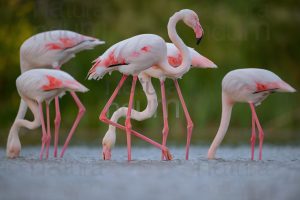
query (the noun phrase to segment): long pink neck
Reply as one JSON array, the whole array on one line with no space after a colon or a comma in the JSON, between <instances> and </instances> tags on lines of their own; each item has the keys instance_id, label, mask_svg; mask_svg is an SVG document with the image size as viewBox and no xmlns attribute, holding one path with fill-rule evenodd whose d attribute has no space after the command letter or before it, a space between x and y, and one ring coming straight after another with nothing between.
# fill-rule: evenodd
<instances>
[{"instance_id":1,"label":"long pink neck","mask_svg":"<svg viewBox=\"0 0 300 200\"><path fill-rule=\"evenodd\" d=\"M176 29L176 25L179 21L183 19L184 15L182 12L177 12L169 19L168 26L168 33L169 37L172 42L179 50L181 54L183 59L181 65L175 68L171 66L168 62L167 58L165 59L161 65L161 66L166 73L171 76L175 76L179 78L190 69L191 63L191 57L189 51L187 47L180 37L178 35Z\"/></svg>"},{"instance_id":2,"label":"long pink neck","mask_svg":"<svg viewBox=\"0 0 300 200\"><path fill-rule=\"evenodd\" d=\"M215 156L216 151L218 147L221 143L226 133L230 122L231 114L232 109L233 105L229 100L226 94L222 93L222 113L221 122L217 133L209 149L208 154L208 158L214 158Z\"/></svg>"}]
</instances>

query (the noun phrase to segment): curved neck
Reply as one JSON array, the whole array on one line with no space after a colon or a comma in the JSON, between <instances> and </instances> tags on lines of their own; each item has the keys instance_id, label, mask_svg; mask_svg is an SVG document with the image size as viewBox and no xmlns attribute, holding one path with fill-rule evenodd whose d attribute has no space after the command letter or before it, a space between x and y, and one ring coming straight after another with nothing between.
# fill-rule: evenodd
<instances>
[{"instance_id":1,"label":"curved neck","mask_svg":"<svg viewBox=\"0 0 300 200\"><path fill-rule=\"evenodd\" d=\"M170 18L168 24L167 29L168 27L168 33L169 37L172 42L179 50L182 56L182 61L181 65L175 68L170 65L167 60L167 59L162 63L162 67L165 72L170 75L180 77L190 69L191 63L191 57L189 51L187 47L180 37L178 35L176 29L176 25L178 21L182 20L184 16L181 12L177 12Z\"/></svg>"},{"instance_id":2,"label":"curved neck","mask_svg":"<svg viewBox=\"0 0 300 200\"><path fill-rule=\"evenodd\" d=\"M34 102L29 100L25 102L22 98L20 105L19 111L15 120L10 130L8 138L7 143L8 146L14 143L16 143L20 141L19 138L19 131L21 127L25 127L29 129L33 129L37 128L40 124L40 118L38 110L38 105ZM27 108L26 104L29 106L34 116L34 120L32 121L25 120L23 119L25 115Z\"/></svg>"},{"instance_id":3,"label":"curved neck","mask_svg":"<svg viewBox=\"0 0 300 200\"><path fill-rule=\"evenodd\" d=\"M146 73L143 73L139 74L139 80L142 86L142 87L147 99L147 104L146 108L142 111L138 111L134 109L132 109L131 114L131 118L135 120L140 121L147 119L153 116L155 113L158 105L156 92L153 86L151 81L151 77L145 74ZM116 122L122 117L125 117L127 113L128 108L126 107L121 107L113 113L112 118L111 116L111 121ZM107 134L113 134L115 135L116 128L110 124Z\"/></svg>"},{"instance_id":4,"label":"curved neck","mask_svg":"<svg viewBox=\"0 0 300 200\"><path fill-rule=\"evenodd\" d=\"M222 93L222 113L221 122L217 133L209 149L208 153L208 157L210 158L214 158L216 151L218 147L221 143L226 133L230 122L231 114L232 109L233 105L230 101L226 95L227 94Z\"/></svg>"}]
</instances>

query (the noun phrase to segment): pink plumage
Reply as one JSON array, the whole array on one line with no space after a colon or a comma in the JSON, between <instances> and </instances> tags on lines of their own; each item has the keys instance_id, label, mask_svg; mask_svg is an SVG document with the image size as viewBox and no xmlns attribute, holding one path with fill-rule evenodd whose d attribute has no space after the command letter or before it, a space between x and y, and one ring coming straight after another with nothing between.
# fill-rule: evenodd
<instances>
[{"instance_id":1,"label":"pink plumage","mask_svg":"<svg viewBox=\"0 0 300 200\"><path fill-rule=\"evenodd\" d=\"M30 99L40 103L44 101L51 101L54 97L58 96L62 96L66 91L73 92L86 92L89 90L73 78L72 76L65 72L59 70L47 69L35 69L24 72L20 75L16 81L17 88L20 95L23 99Z\"/></svg>"},{"instance_id":2,"label":"pink plumage","mask_svg":"<svg viewBox=\"0 0 300 200\"><path fill-rule=\"evenodd\" d=\"M190 47L188 47L189 53L190 51L191 61L191 66L197 68L217 68L217 65L209 59L205 57L199 53L194 49ZM182 62L182 56L180 52L176 46L172 43L167 43L167 54L169 63L174 67L175 67L179 66Z\"/></svg>"}]
</instances>

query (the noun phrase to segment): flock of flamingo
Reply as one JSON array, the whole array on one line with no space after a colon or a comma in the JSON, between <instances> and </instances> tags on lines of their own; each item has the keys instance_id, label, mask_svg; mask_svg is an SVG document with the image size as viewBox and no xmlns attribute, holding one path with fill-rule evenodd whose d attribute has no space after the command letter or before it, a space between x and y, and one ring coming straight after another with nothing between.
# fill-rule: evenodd
<instances>
[{"instance_id":1,"label":"flock of flamingo","mask_svg":"<svg viewBox=\"0 0 300 200\"><path fill-rule=\"evenodd\" d=\"M107 49L102 55L97 58L88 73L88 79L100 80L104 75L113 71L119 71L123 75L112 95L104 107L99 117L101 121L110 126L102 141L103 148L102 152L104 160L111 160L111 150L115 143L116 137L116 128L124 130L127 136L127 146L128 160L131 160L131 134L153 145L162 151L162 159L171 160L172 156L166 146L169 129L164 80L168 78L173 79L187 122L186 159L189 159L189 149L193 128L193 124L177 80L189 71L191 67L202 68L218 68L214 63L191 48L187 47L176 31L176 24L181 20L189 27L193 29L198 45L203 35L203 31L196 13L188 9L184 9L175 13L169 20L167 27L169 37L172 43L167 43L160 36L152 34L141 34L119 42ZM16 84L21 100L18 113L9 133L7 141L7 158L15 158L20 155L21 147L19 136L19 131L22 126L31 129L35 129L42 126L42 144L39 159L48 158L51 141L51 133L49 103L54 99L56 116L54 122L54 157L57 157L59 132L61 119L59 97L63 96L66 92L70 92L78 108L78 113L60 154L62 158L79 123L85 112L85 108L77 96L75 92L85 92L89 90L77 81L68 73L61 71L61 66L72 58L79 52L106 43L98 39L65 30L56 30L36 34L25 41L20 48L20 59L21 75L16 79ZM293 92L297 91L269 70L255 68L233 70L226 74L222 82L222 115L219 129L208 151L207 159L214 159L218 147L226 134L229 124L233 105L237 102L245 102L250 105L252 116L251 159L254 160L254 150L256 138L256 128L258 129L259 143L259 159L262 160L262 149L264 133L256 114L255 107L261 103L270 94L276 92ZM151 82L151 77L160 79L164 126L162 132L163 139L161 144L156 142L132 129L131 119L142 121L154 115L158 105L156 92ZM115 111L111 118L107 118L107 112L125 81L131 74L133 78L128 107L122 107ZM144 111L138 111L133 109L134 96L136 83L139 78L148 102ZM34 116L34 121L24 119L28 106ZM126 116L125 125L118 124L118 119ZM45 103L46 117L44 117L43 103Z\"/></svg>"}]
</instances>

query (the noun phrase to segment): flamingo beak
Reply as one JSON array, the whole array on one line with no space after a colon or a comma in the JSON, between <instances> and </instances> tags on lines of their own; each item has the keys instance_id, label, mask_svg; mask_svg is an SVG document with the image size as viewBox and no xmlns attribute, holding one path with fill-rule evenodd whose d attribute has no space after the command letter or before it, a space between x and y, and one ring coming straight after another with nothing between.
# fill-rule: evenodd
<instances>
[{"instance_id":1,"label":"flamingo beak","mask_svg":"<svg viewBox=\"0 0 300 200\"><path fill-rule=\"evenodd\" d=\"M103 160L110 160L111 158L111 150L110 146L109 146L105 144L103 144L103 151L102 149Z\"/></svg>"},{"instance_id":2,"label":"flamingo beak","mask_svg":"<svg viewBox=\"0 0 300 200\"><path fill-rule=\"evenodd\" d=\"M199 45L202 39L202 35L200 38L196 38L196 44Z\"/></svg>"},{"instance_id":3,"label":"flamingo beak","mask_svg":"<svg viewBox=\"0 0 300 200\"><path fill-rule=\"evenodd\" d=\"M196 35L196 44L199 45L201 41L202 37L203 39L204 32L202 26L199 24L196 29L195 31Z\"/></svg>"}]
</instances>

